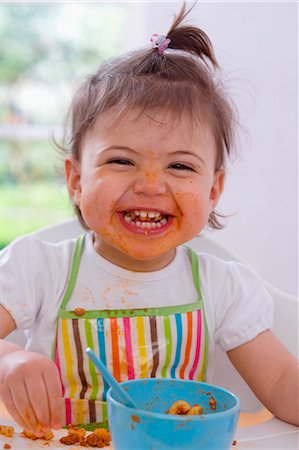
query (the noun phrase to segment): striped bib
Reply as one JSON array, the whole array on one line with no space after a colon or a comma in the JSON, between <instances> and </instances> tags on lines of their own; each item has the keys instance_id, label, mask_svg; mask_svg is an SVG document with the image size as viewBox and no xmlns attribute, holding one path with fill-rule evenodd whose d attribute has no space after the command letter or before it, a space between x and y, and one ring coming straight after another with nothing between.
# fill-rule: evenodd
<instances>
[{"instance_id":1,"label":"striped bib","mask_svg":"<svg viewBox=\"0 0 299 450\"><path fill-rule=\"evenodd\" d=\"M80 236L77 241L67 288L58 313L57 331L53 357L59 371L65 405L65 424L79 424L89 428L96 426L107 426L106 395L109 387L101 375L95 368L85 353L85 349L89 347L98 355L119 382L132 379L153 377L176 378L205 381L207 361L207 330L199 281L198 262L196 253L189 248L192 265L193 278L198 297L193 303L179 306L128 310L87 310L80 316L66 309L75 285L85 236Z\"/></svg>"}]
</instances>

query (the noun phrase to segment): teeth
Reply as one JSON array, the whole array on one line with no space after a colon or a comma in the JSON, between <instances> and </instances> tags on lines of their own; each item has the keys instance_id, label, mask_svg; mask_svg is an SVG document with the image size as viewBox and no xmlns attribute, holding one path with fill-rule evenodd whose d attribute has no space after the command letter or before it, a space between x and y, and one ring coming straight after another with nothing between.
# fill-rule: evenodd
<instances>
[{"instance_id":1,"label":"teeth","mask_svg":"<svg viewBox=\"0 0 299 450\"><path fill-rule=\"evenodd\" d=\"M127 211L124 215L124 219L126 223L130 224L143 229L152 229L159 228L168 223L168 217L156 211L150 210L149 211L143 210Z\"/></svg>"},{"instance_id":2,"label":"teeth","mask_svg":"<svg viewBox=\"0 0 299 450\"><path fill-rule=\"evenodd\" d=\"M149 219L157 218L161 218L162 216L160 212L153 211L139 210L140 211L136 210L134 212L135 216L140 216L142 218L151 218Z\"/></svg>"}]
</instances>

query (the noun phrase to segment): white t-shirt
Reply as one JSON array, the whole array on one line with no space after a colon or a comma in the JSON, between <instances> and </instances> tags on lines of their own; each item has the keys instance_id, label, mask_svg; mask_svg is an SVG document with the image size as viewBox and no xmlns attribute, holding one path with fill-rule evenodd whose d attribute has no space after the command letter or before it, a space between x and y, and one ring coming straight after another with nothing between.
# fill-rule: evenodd
<instances>
[{"instance_id":1,"label":"white t-shirt","mask_svg":"<svg viewBox=\"0 0 299 450\"><path fill-rule=\"evenodd\" d=\"M76 239L66 240L56 244L40 241L35 235L28 235L17 239L1 252L0 284L1 288L0 302L12 316L18 329L26 330L27 341L26 349L50 356L55 335L57 314L67 283ZM190 256L188 250L183 246L177 248L175 258L166 268L152 272L133 272L117 266L100 256L93 247L91 232L86 237L81 259L75 288L67 307L70 311L80 306L86 310L150 308L180 305L193 302L198 298L192 277ZM205 253L198 253L200 282L208 328L209 340L207 382L211 379L215 364L215 348L218 343L225 352L251 340L264 330L271 328L273 320L273 308L271 298L259 276L242 264L234 261L227 262Z\"/></svg>"}]
</instances>

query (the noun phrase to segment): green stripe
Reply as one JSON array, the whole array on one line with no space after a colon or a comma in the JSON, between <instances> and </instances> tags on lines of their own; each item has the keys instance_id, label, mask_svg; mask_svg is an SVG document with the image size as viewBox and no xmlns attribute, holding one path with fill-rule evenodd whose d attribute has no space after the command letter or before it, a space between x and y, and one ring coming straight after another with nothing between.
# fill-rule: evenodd
<instances>
[{"instance_id":1,"label":"green stripe","mask_svg":"<svg viewBox=\"0 0 299 450\"><path fill-rule=\"evenodd\" d=\"M207 322L205 315L205 311L204 304L201 292L200 285L201 285L200 280L199 266L198 257L197 253L191 248L187 246L184 246L189 250L191 257L192 269L192 273L194 284L198 294L198 298L200 302L200 307L202 311L204 327L204 347L203 368L202 381L206 381L206 375L208 359L208 346L209 340Z\"/></svg>"},{"instance_id":2,"label":"green stripe","mask_svg":"<svg viewBox=\"0 0 299 450\"><path fill-rule=\"evenodd\" d=\"M191 248L187 246L185 247L188 249L191 256L192 275L194 284L198 295L198 299L202 302L202 295L200 287L200 281L199 270L198 257L197 253Z\"/></svg>"},{"instance_id":3,"label":"green stripe","mask_svg":"<svg viewBox=\"0 0 299 450\"><path fill-rule=\"evenodd\" d=\"M93 386L89 399L92 400L96 400L98 389L99 389L98 380L95 369L94 365L90 359L91 358L88 358L89 362L89 370L92 381L92 386ZM92 331L91 323L89 321L85 320L84 321L86 338L87 346L93 350L94 350L94 346L93 342Z\"/></svg>"},{"instance_id":4,"label":"green stripe","mask_svg":"<svg viewBox=\"0 0 299 450\"><path fill-rule=\"evenodd\" d=\"M208 348L209 338L208 333L207 322L205 317L205 313L204 309L202 310L204 325L204 351L203 366L203 370L202 381L206 381L206 375L208 360Z\"/></svg>"},{"instance_id":5,"label":"green stripe","mask_svg":"<svg viewBox=\"0 0 299 450\"><path fill-rule=\"evenodd\" d=\"M170 361L171 357L172 347L172 338L171 331L170 318L165 316L164 321L164 329L166 345L166 353L164 365L162 369L161 374L162 378L166 378L167 376L166 371L169 366Z\"/></svg>"},{"instance_id":6,"label":"green stripe","mask_svg":"<svg viewBox=\"0 0 299 450\"><path fill-rule=\"evenodd\" d=\"M64 310L73 292L75 285L79 268L80 260L83 247L84 237L85 239L85 234L81 234L77 239L74 253L72 263L69 279L67 283L67 288L64 295L60 308L62 310Z\"/></svg>"},{"instance_id":7,"label":"green stripe","mask_svg":"<svg viewBox=\"0 0 299 450\"><path fill-rule=\"evenodd\" d=\"M76 424L76 427L79 428L83 428L87 430L88 431L93 431L98 428L104 428L109 429L109 425L108 423L107 416L102 422L92 423ZM68 429L71 427L67 426L64 426L63 429ZM73 448L75 447L70 447ZM57 446L56 448L58 448Z\"/></svg>"},{"instance_id":8,"label":"green stripe","mask_svg":"<svg viewBox=\"0 0 299 450\"><path fill-rule=\"evenodd\" d=\"M121 318L126 317L149 316L164 316L178 313L191 312L200 309L201 303L201 299L198 300L190 304L175 306L155 308L137 309L121 310L123 309L115 310L87 310L80 318L88 319L97 318L107 318L116 317ZM74 312L70 311L60 310L58 314L60 318L69 319L78 319L78 316Z\"/></svg>"}]
</instances>

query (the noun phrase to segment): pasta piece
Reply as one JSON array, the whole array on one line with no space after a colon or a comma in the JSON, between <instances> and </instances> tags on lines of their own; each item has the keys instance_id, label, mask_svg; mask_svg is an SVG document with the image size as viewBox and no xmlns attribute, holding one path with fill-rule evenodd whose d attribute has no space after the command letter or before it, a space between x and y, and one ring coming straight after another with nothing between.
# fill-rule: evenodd
<instances>
[{"instance_id":1,"label":"pasta piece","mask_svg":"<svg viewBox=\"0 0 299 450\"><path fill-rule=\"evenodd\" d=\"M85 429L76 427L75 425L69 425L68 431L68 435L61 438L60 440L61 444L70 445L79 443L80 446L87 447L92 447L103 448L110 445L111 438L109 430L102 428L97 428L91 433L87 435Z\"/></svg>"},{"instance_id":2,"label":"pasta piece","mask_svg":"<svg viewBox=\"0 0 299 450\"><path fill-rule=\"evenodd\" d=\"M187 402L183 400L178 400L171 405L168 411L168 414L179 415L185 415L191 408L190 404Z\"/></svg>"},{"instance_id":3,"label":"pasta piece","mask_svg":"<svg viewBox=\"0 0 299 450\"><path fill-rule=\"evenodd\" d=\"M29 439L34 440L41 439L49 441L49 440L53 439L54 435L51 431L47 432L46 432L40 437L37 436L33 433L29 431L24 429L22 433L21 432L21 436L25 437Z\"/></svg>"},{"instance_id":4,"label":"pasta piece","mask_svg":"<svg viewBox=\"0 0 299 450\"><path fill-rule=\"evenodd\" d=\"M60 439L59 441L64 444L69 445L75 444L75 443L79 442L79 439L77 435L75 434L70 434L72 435L68 435L61 438Z\"/></svg>"},{"instance_id":5,"label":"pasta piece","mask_svg":"<svg viewBox=\"0 0 299 450\"><path fill-rule=\"evenodd\" d=\"M216 401L211 395L209 402L210 406L212 410L216 410Z\"/></svg>"},{"instance_id":6,"label":"pasta piece","mask_svg":"<svg viewBox=\"0 0 299 450\"><path fill-rule=\"evenodd\" d=\"M168 414L181 415L198 415L202 414L203 409L201 405L195 404L191 407L189 403L184 400L178 400L171 405L168 411ZM215 404L212 405L210 403L212 410L214 405ZM214 399L212 400L216 403Z\"/></svg>"},{"instance_id":7,"label":"pasta piece","mask_svg":"<svg viewBox=\"0 0 299 450\"><path fill-rule=\"evenodd\" d=\"M195 404L187 413L187 415L198 415L202 414L203 409L201 405L199 405Z\"/></svg>"},{"instance_id":8,"label":"pasta piece","mask_svg":"<svg viewBox=\"0 0 299 450\"><path fill-rule=\"evenodd\" d=\"M93 432L97 437L103 441L106 446L109 446L111 441L110 431L104 428L98 428L93 431Z\"/></svg>"},{"instance_id":9,"label":"pasta piece","mask_svg":"<svg viewBox=\"0 0 299 450\"><path fill-rule=\"evenodd\" d=\"M82 428L73 427L68 429L68 434L71 435L77 435L79 440L83 439L86 433L86 430L83 428Z\"/></svg>"},{"instance_id":10,"label":"pasta piece","mask_svg":"<svg viewBox=\"0 0 299 450\"><path fill-rule=\"evenodd\" d=\"M7 437L12 437L14 433L14 427L10 426L0 425L0 434L5 435Z\"/></svg>"}]
</instances>

